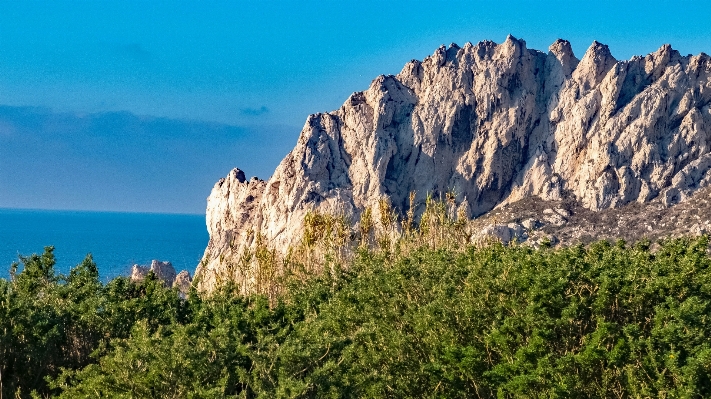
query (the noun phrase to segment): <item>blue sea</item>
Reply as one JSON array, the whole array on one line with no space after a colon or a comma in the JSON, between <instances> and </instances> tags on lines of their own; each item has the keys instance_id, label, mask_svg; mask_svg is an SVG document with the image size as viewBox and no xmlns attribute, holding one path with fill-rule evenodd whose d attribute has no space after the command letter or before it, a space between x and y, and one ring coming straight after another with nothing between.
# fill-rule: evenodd
<instances>
[{"instance_id":1,"label":"blue sea","mask_svg":"<svg viewBox=\"0 0 711 399\"><path fill-rule=\"evenodd\" d=\"M67 274L72 267L80 263L90 252L97 264L102 282L106 282L118 276L129 276L133 264L149 265L152 260L170 261L177 271L188 270L192 276L209 241L204 215L195 215L65 211L0 209L0 277L8 278L11 264L18 260L18 255L42 254L45 246L55 246L56 272Z\"/></svg>"}]
</instances>

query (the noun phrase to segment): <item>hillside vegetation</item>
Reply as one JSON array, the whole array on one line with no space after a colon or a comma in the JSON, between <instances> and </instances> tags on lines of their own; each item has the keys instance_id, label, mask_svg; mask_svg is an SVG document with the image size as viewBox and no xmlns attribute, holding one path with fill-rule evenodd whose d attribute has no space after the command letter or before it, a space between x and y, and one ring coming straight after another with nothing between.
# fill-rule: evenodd
<instances>
[{"instance_id":1,"label":"hillside vegetation","mask_svg":"<svg viewBox=\"0 0 711 399\"><path fill-rule=\"evenodd\" d=\"M97 269L90 256L67 276L56 275L51 246L43 254L23 258L10 280L0 280L0 366L3 398L56 395L63 398L100 397L150 398L293 397L475 397L665 397L698 398L711 396L711 265L707 238L665 240L653 253L645 241L631 246L601 241L590 245L555 249L495 244L437 248L425 243L406 250L356 248L345 265L324 257L320 273L283 275L277 294L239 295L240 288L228 282L208 298L193 291L185 300L151 276L139 285L120 277L104 285L99 282Z\"/></svg>"}]
</instances>

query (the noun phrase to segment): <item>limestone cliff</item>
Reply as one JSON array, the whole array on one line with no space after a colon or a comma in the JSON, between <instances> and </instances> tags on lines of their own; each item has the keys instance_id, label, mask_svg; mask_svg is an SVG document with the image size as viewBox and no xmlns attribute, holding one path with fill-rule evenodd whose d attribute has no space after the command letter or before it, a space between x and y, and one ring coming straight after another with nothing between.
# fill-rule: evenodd
<instances>
[{"instance_id":1,"label":"limestone cliff","mask_svg":"<svg viewBox=\"0 0 711 399\"><path fill-rule=\"evenodd\" d=\"M509 36L501 45L487 40L474 45L441 47L423 61L411 60L397 76L378 76L366 91L353 93L338 111L309 115L294 149L285 158L268 181L248 180L238 168L216 184L208 200L207 219L210 241L197 274L208 286L242 247L252 245L257 234L261 234L276 248L284 250L300 236L303 217L310 210L357 215L383 197L388 197L399 212L407 212L409 192L416 192L419 204L427 193L454 191L468 217L479 216L499 206L533 196L552 202L571 196L592 212L662 197L667 204L678 202L709 183L711 163L711 60L708 55L682 56L668 45L649 55L618 62L606 46L595 41L579 60L568 42L560 39L551 45L547 53L527 48L525 42Z\"/></svg>"}]
</instances>

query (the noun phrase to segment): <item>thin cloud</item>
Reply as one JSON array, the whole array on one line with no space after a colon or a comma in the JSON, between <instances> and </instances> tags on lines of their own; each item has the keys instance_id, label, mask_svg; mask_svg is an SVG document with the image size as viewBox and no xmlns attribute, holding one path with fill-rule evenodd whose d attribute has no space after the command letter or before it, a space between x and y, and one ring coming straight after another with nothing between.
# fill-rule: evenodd
<instances>
[{"instance_id":1,"label":"thin cloud","mask_svg":"<svg viewBox=\"0 0 711 399\"><path fill-rule=\"evenodd\" d=\"M240 111L242 115L253 116L257 116L269 113L269 109L265 106L261 106L260 108L244 108L240 110Z\"/></svg>"},{"instance_id":2,"label":"thin cloud","mask_svg":"<svg viewBox=\"0 0 711 399\"><path fill-rule=\"evenodd\" d=\"M196 213L204 212L205 197L215 182L237 166L255 176L269 177L281 160L291 149L294 138L301 127L271 125L252 120L253 125L245 126L137 115L126 111L81 114L34 107L14 107L0 105L0 207L87 209L103 209L163 212ZM151 199L156 191L173 193L158 205ZM206 153L213 154L207 163L203 160ZM253 155L261 151L259 158Z\"/></svg>"}]
</instances>

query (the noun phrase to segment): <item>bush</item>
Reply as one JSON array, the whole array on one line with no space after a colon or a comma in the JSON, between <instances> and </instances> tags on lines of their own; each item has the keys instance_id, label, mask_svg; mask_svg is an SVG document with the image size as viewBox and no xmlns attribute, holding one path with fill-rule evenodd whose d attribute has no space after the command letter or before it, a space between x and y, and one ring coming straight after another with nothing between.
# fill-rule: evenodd
<instances>
[{"instance_id":1,"label":"bush","mask_svg":"<svg viewBox=\"0 0 711 399\"><path fill-rule=\"evenodd\" d=\"M3 396L104 397L150 398L187 397L447 397L582 397L707 397L711 395L711 266L707 238L667 240L653 254L645 242L630 247L623 243L598 242L589 246L536 250L522 246L491 246L437 249L427 245L405 252L359 249L343 269L334 264L312 275L284 281L284 291L276 297L239 294L239 287L227 284L211 295L202 297L194 291L184 300L151 277L138 285L121 278L102 286L90 257L65 276L54 274L51 246L44 255L21 258L23 269L9 281L0 280L0 366Z\"/></svg>"}]
</instances>

